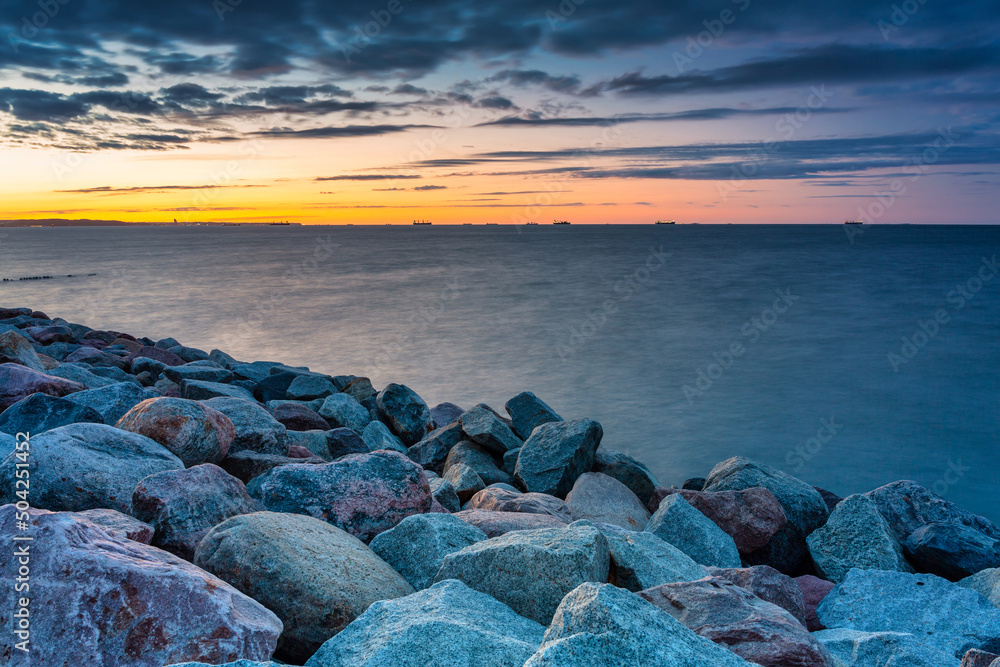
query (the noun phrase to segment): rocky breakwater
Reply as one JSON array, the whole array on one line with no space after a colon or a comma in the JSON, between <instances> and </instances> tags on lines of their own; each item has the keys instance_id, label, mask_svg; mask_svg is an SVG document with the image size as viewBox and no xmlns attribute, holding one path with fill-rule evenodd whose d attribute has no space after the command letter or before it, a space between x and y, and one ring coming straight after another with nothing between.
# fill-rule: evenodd
<instances>
[{"instance_id":1,"label":"rocky breakwater","mask_svg":"<svg viewBox=\"0 0 1000 667\"><path fill-rule=\"evenodd\" d=\"M683 665L687 667L866 667L873 665L1000 667L1000 528L908 480L843 499L748 457L722 461L702 477L663 486L643 464L605 444L602 425L579 414L566 419L532 393L523 391L499 409L481 403L466 410L450 402L430 407L413 389L397 383L376 389L368 378L324 373L271 361L240 361L223 352L86 327L25 308L0 309L0 542L29 537L26 556L0 549L5 582L28 575L27 604L0 605L0 627L25 630L0 634L0 664L122 667L306 665L310 667Z\"/></svg>"}]
</instances>

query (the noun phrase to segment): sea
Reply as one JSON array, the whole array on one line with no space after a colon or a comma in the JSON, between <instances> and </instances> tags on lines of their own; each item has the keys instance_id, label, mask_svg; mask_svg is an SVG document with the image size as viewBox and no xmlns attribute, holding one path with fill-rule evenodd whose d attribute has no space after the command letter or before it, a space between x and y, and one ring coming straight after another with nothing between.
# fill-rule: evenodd
<instances>
[{"instance_id":1,"label":"sea","mask_svg":"<svg viewBox=\"0 0 1000 667\"><path fill-rule=\"evenodd\" d=\"M26 306L75 322L157 339L168 336L206 351L217 347L242 360L274 360L327 373L369 376L377 388L394 381L410 386L431 405L449 400L467 409L480 402L502 411L505 401L522 391L532 391L566 419L594 418L604 426L603 446L627 453L649 465L663 486L680 485L688 478L707 476L715 464L731 456L751 457L845 497L903 478L915 480L961 506L1000 521L1000 226L809 225L265 226L42 228L0 229L0 278L52 275L52 279L0 283L0 307Z\"/></svg>"}]
</instances>

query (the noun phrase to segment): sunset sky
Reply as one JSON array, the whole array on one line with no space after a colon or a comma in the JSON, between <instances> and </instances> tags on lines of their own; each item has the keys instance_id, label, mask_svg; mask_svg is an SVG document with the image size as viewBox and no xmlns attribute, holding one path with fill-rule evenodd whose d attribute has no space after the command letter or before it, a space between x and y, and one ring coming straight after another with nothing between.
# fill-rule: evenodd
<instances>
[{"instance_id":1,"label":"sunset sky","mask_svg":"<svg viewBox=\"0 0 1000 667\"><path fill-rule=\"evenodd\" d=\"M685 222L834 222L861 217L870 222L994 223L1000 203L1000 23L994 2L926 0L814 3L779 0L599 0L456 2L449 0L380 0L328 2L309 0L186 0L152 3L111 0L0 0L0 122L4 152L0 167L0 218L84 218L135 221L290 221L310 223L498 222L648 223L663 217Z\"/></svg>"}]
</instances>

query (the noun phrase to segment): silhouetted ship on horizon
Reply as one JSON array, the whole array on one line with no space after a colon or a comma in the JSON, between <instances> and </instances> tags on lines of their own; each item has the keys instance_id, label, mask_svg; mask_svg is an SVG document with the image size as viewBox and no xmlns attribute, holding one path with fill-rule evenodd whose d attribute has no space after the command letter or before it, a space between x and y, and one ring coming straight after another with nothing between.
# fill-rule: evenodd
<instances>
[{"instance_id":1,"label":"silhouetted ship on horizon","mask_svg":"<svg viewBox=\"0 0 1000 667\"><path fill-rule=\"evenodd\" d=\"M677 223L673 220L659 220L655 222L655 224L660 225L672 225Z\"/></svg>"},{"instance_id":2,"label":"silhouetted ship on horizon","mask_svg":"<svg viewBox=\"0 0 1000 667\"><path fill-rule=\"evenodd\" d=\"M555 225L569 225L572 224L568 221L553 221L554 226Z\"/></svg>"},{"instance_id":3,"label":"silhouetted ship on horizon","mask_svg":"<svg viewBox=\"0 0 1000 667\"><path fill-rule=\"evenodd\" d=\"M846 225L861 225L865 224L863 220L845 220L844 223Z\"/></svg>"},{"instance_id":4,"label":"silhouetted ship on horizon","mask_svg":"<svg viewBox=\"0 0 1000 667\"><path fill-rule=\"evenodd\" d=\"M432 222L428 221L420 220L416 221L413 221L412 225L417 226L432 225Z\"/></svg>"}]
</instances>

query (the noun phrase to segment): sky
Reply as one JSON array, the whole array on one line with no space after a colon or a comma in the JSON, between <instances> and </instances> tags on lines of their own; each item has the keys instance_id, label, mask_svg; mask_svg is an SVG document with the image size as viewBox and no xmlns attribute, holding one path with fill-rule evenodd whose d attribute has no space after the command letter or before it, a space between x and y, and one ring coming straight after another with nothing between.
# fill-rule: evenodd
<instances>
[{"instance_id":1,"label":"sky","mask_svg":"<svg viewBox=\"0 0 1000 667\"><path fill-rule=\"evenodd\" d=\"M86 218L137 221L405 224L417 219L442 223L649 223L659 219L706 223L835 223L854 218L873 223L995 223L1000 206L1000 22L994 2L929 0L817 3L783 0L493 0L487 4L444 0L174 0L157 4L120 0L0 0L0 219Z\"/></svg>"}]
</instances>

